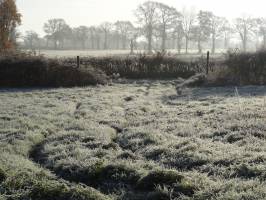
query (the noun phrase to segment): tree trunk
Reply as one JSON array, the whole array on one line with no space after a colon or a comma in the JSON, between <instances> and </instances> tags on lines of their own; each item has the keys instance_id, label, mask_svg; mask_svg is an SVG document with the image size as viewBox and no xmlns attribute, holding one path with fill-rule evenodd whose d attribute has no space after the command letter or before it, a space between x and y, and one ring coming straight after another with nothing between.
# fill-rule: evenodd
<instances>
[{"instance_id":1,"label":"tree trunk","mask_svg":"<svg viewBox=\"0 0 266 200\"><path fill-rule=\"evenodd\" d=\"M150 25L148 29L148 33L147 37L148 41L148 54L152 54L152 39L153 31L151 25Z\"/></svg>"},{"instance_id":2,"label":"tree trunk","mask_svg":"<svg viewBox=\"0 0 266 200\"><path fill-rule=\"evenodd\" d=\"M126 35L123 35L123 40L122 47L124 51L126 49L126 45L127 41L125 40L127 40Z\"/></svg>"},{"instance_id":3,"label":"tree trunk","mask_svg":"<svg viewBox=\"0 0 266 200\"><path fill-rule=\"evenodd\" d=\"M60 43L61 45L61 49L64 49L64 39L62 39Z\"/></svg>"},{"instance_id":4,"label":"tree trunk","mask_svg":"<svg viewBox=\"0 0 266 200\"><path fill-rule=\"evenodd\" d=\"M243 49L245 53L247 49L247 31L245 27L244 32L243 45Z\"/></svg>"},{"instance_id":5,"label":"tree trunk","mask_svg":"<svg viewBox=\"0 0 266 200\"><path fill-rule=\"evenodd\" d=\"M181 49L182 47L180 42L178 42L178 54L181 54Z\"/></svg>"},{"instance_id":6,"label":"tree trunk","mask_svg":"<svg viewBox=\"0 0 266 200\"><path fill-rule=\"evenodd\" d=\"M12 47L14 46L12 45L15 45L10 38L9 33L10 35L9 31L10 32L7 28L3 27L1 27L0 34L0 51L8 49Z\"/></svg>"},{"instance_id":7,"label":"tree trunk","mask_svg":"<svg viewBox=\"0 0 266 200\"><path fill-rule=\"evenodd\" d=\"M243 51L246 52L246 39L244 39L243 42Z\"/></svg>"},{"instance_id":8,"label":"tree trunk","mask_svg":"<svg viewBox=\"0 0 266 200\"><path fill-rule=\"evenodd\" d=\"M228 47L228 37L227 33L225 33L224 38L224 49L227 49Z\"/></svg>"},{"instance_id":9,"label":"tree trunk","mask_svg":"<svg viewBox=\"0 0 266 200\"><path fill-rule=\"evenodd\" d=\"M177 40L173 35L171 42L170 47L171 45L171 49L176 49L177 47L177 41L175 40Z\"/></svg>"},{"instance_id":10,"label":"tree trunk","mask_svg":"<svg viewBox=\"0 0 266 200\"><path fill-rule=\"evenodd\" d=\"M107 48L107 39L108 35L107 37L107 32L105 32L104 39L104 50L107 50L108 46Z\"/></svg>"},{"instance_id":11,"label":"tree trunk","mask_svg":"<svg viewBox=\"0 0 266 200\"><path fill-rule=\"evenodd\" d=\"M30 40L30 49L33 50L33 42L34 41Z\"/></svg>"},{"instance_id":12,"label":"tree trunk","mask_svg":"<svg viewBox=\"0 0 266 200\"><path fill-rule=\"evenodd\" d=\"M46 43L46 49L48 49L49 45L49 40L47 38Z\"/></svg>"},{"instance_id":13,"label":"tree trunk","mask_svg":"<svg viewBox=\"0 0 266 200\"><path fill-rule=\"evenodd\" d=\"M181 50L182 46L181 42L181 38L178 37L177 40L177 44L178 54L181 54Z\"/></svg>"},{"instance_id":14,"label":"tree trunk","mask_svg":"<svg viewBox=\"0 0 266 200\"><path fill-rule=\"evenodd\" d=\"M201 54L202 53L201 40L199 37L198 42L198 54Z\"/></svg>"},{"instance_id":15,"label":"tree trunk","mask_svg":"<svg viewBox=\"0 0 266 200\"><path fill-rule=\"evenodd\" d=\"M101 38L97 37L97 50L100 50L100 39Z\"/></svg>"},{"instance_id":16,"label":"tree trunk","mask_svg":"<svg viewBox=\"0 0 266 200\"><path fill-rule=\"evenodd\" d=\"M84 51L86 47L85 42L83 39L82 44L82 48Z\"/></svg>"},{"instance_id":17,"label":"tree trunk","mask_svg":"<svg viewBox=\"0 0 266 200\"><path fill-rule=\"evenodd\" d=\"M263 47L265 50L266 46L266 34L264 34L263 39Z\"/></svg>"},{"instance_id":18,"label":"tree trunk","mask_svg":"<svg viewBox=\"0 0 266 200\"><path fill-rule=\"evenodd\" d=\"M215 54L216 47L216 43L215 34L213 34L212 37L212 54Z\"/></svg>"},{"instance_id":19,"label":"tree trunk","mask_svg":"<svg viewBox=\"0 0 266 200\"><path fill-rule=\"evenodd\" d=\"M164 24L162 32L162 40L161 51L164 52L165 52L166 42L166 27Z\"/></svg>"},{"instance_id":20,"label":"tree trunk","mask_svg":"<svg viewBox=\"0 0 266 200\"><path fill-rule=\"evenodd\" d=\"M54 49L57 50L57 41L58 40L54 39Z\"/></svg>"},{"instance_id":21,"label":"tree trunk","mask_svg":"<svg viewBox=\"0 0 266 200\"><path fill-rule=\"evenodd\" d=\"M185 40L186 46L186 54L188 54L188 51L189 39L187 35L185 39L186 41Z\"/></svg>"},{"instance_id":22,"label":"tree trunk","mask_svg":"<svg viewBox=\"0 0 266 200\"><path fill-rule=\"evenodd\" d=\"M131 39L130 44L130 54L133 55L134 53L134 43L133 39Z\"/></svg>"},{"instance_id":23,"label":"tree trunk","mask_svg":"<svg viewBox=\"0 0 266 200\"><path fill-rule=\"evenodd\" d=\"M118 34L116 36L116 49L118 50L120 47L120 38Z\"/></svg>"},{"instance_id":24,"label":"tree trunk","mask_svg":"<svg viewBox=\"0 0 266 200\"><path fill-rule=\"evenodd\" d=\"M96 48L94 46L94 36L91 36L91 49L92 49Z\"/></svg>"}]
</instances>

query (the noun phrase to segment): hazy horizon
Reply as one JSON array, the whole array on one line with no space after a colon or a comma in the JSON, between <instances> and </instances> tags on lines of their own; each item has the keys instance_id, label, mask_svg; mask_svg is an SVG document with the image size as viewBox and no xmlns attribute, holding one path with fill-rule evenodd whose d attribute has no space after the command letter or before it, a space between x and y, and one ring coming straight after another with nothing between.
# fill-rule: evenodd
<instances>
[{"instance_id":1,"label":"hazy horizon","mask_svg":"<svg viewBox=\"0 0 266 200\"><path fill-rule=\"evenodd\" d=\"M91 25L97 25L105 21L114 22L118 20L128 20L135 22L134 10L136 9L139 4L144 2L147 0L132 0L128 1L122 0L55 0L17 0L17 4L19 11L22 15L22 24L18 29L23 33L28 30L33 30L37 32L41 35L44 35L43 28L43 24L48 20L52 18L63 18L70 26L75 27L82 25L90 26ZM264 8L265 3L259 0L256 0L245 2L238 0L231 1L229 0L219 1L201 0L197 1L189 0L179 0L178 2L175 0L160 0L158 1L177 8L177 10L182 10L183 6L188 8L193 7L197 10L206 10L214 12L216 15L226 17L230 19L246 14L255 17L266 17L266 14Z\"/></svg>"}]
</instances>

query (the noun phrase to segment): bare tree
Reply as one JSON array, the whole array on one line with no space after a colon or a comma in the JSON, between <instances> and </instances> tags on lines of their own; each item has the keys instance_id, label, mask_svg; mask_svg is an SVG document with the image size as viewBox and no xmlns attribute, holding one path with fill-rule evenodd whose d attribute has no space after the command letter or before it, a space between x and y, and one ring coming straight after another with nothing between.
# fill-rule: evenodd
<instances>
[{"instance_id":1,"label":"bare tree","mask_svg":"<svg viewBox=\"0 0 266 200\"><path fill-rule=\"evenodd\" d=\"M237 18L235 21L235 28L237 32L240 36L242 43L243 47L243 51L246 52L247 48L247 43L249 38L252 33L254 33L254 29L256 25L256 20L252 18L244 16L240 18Z\"/></svg>"},{"instance_id":2,"label":"bare tree","mask_svg":"<svg viewBox=\"0 0 266 200\"><path fill-rule=\"evenodd\" d=\"M96 27L95 26L91 26L88 28L90 43L90 47L91 49L95 49L95 43L97 31L96 33Z\"/></svg>"},{"instance_id":3,"label":"bare tree","mask_svg":"<svg viewBox=\"0 0 266 200\"><path fill-rule=\"evenodd\" d=\"M67 25L65 21L66 20L60 19L51 19L46 23L44 25L44 29L45 33L49 36L49 38L53 40L54 44L54 48L57 49L58 47L58 43L60 42L62 35L62 34L66 29Z\"/></svg>"},{"instance_id":4,"label":"bare tree","mask_svg":"<svg viewBox=\"0 0 266 200\"><path fill-rule=\"evenodd\" d=\"M193 26L193 32L192 30L193 35L192 39L196 40L198 45L198 53L202 53L202 47L201 43L204 41L206 41L209 39L211 32L211 18L213 17L213 13L208 11L200 11L197 16L197 18L198 24L195 26Z\"/></svg>"},{"instance_id":5,"label":"bare tree","mask_svg":"<svg viewBox=\"0 0 266 200\"><path fill-rule=\"evenodd\" d=\"M60 48L63 49L65 48L65 43L66 41L71 39L73 34L73 30L72 29L69 25L65 24L65 26L63 26L62 30L58 32L59 42Z\"/></svg>"},{"instance_id":6,"label":"bare tree","mask_svg":"<svg viewBox=\"0 0 266 200\"><path fill-rule=\"evenodd\" d=\"M104 35L104 48L105 50L108 49L108 37L110 33L112 28L112 24L108 22L104 22L100 25L100 29L103 31Z\"/></svg>"},{"instance_id":7,"label":"bare tree","mask_svg":"<svg viewBox=\"0 0 266 200\"><path fill-rule=\"evenodd\" d=\"M216 50L216 42L217 38L221 37L221 36L224 31L225 35L227 33L227 29L225 28L229 28L227 26L228 22L225 18L212 15L211 20L211 29L212 45L212 54L214 54ZM227 37L227 35L224 36Z\"/></svg>"},{"instance_id":8,"label":"bare tree","mask_svg":"<svg viewBox=\"0 0 266 200\"><path fill-rule=\"evenodd\" d=\"M181 53L182 45L182 41L184 37L184 30L182 25L182 21L180 20L179 19L176 23L176 26L174 30L174 35L175 35L178 53L179 54Z\"/></svg>"},{"instance_id":9,"label":"bare tree","mask_svg":"<svg viewBox=\"0 0 266 200\"><path fill-rule=\"evenodd\" d=\"M75 31L75 36L81 45L82 49L84 50L86 47L86 41L88 40L89 34L89 28L85 26L80 26L76 28Z\"/></svg>"},{"instance_id":10,"label":"bare tree","mask_svg":"<svg viewBox=\"0 0 266 200\"><path fill-rule=\"evenodd\" d=\"M187 10L186 8L183 8L182 13L181 20L182 18L182 25L184 33L185 38L185 42L186 54L188 53L189 39L190 41L191 32L194 24L196 20L196 15L194 9Z\"/></svg>"},{"instance_id":11,"label":"bare tree","mask_svg":"<svg viewBox=\"0 0 266 200\"><path fill-rule=\"evenodd\" d=\"M262 45L265 50L266 46L266 18L261 18L257 19L257 22L259 26L259 35L261 35L263 39L263 45Z\"/></svg>"},{"instance_id":12,"label":"bare tree","mask_svg":"<svg viewBox=\"0 0 266 200\"><path fill-rule=\"evenodd\" d=\"M134 28L133 24L129 21L118 21L114 24L119 35L121 35L122 39L122 48L125 49L126 49L126 44L129 37L130 32L134 29Z\"/></svg>"},{"instance_id":13,"label":"bare tree","mask_svg":"<svg viewBox=\"0 0 266 200\"><path fill-rule=\"evenodd\" d=\"M161 51L164 52L165 50L166 45L167 33L170 29L173 29L176 23L176 22L181 15L178 13L176 9L165 4L161 3L157 3L158 13L158 17L159 27L161 34L160 33L162 42L161 47Z\"/></svg>"},{"instance_id":14,"label":"bare tree","mask_svg":"<svg viewBox=\"0 0 266 200\"><path fill-rule=\"evenodd\" d=\"M24 37L23 36L25 46L31 49L32 50L36 47L36 43L39 43L39 36L36 32L32 31L26 31L26 33Z\"/></svg>"},{"instance_id":15,"label":"bare tree","mask_svg":"<svg viewBox=\"0 0 266 200\"><path fill-rule=\"evenodd\" d=\"M230 36L233 32L233 30L231 26L231 25L228 20L224 18L223 22L221 26L221 34L223 35L224 43L224 49L227 49L230 41Z\"/></svg>"},{"instance_id":16,"label":"bare tree","mask_svg":"<svg viewBox=\"0 0 266 200\"><path fill-rule=\"evenodd\" d=\"M158 13L156 12L157 6L156 7L156 2L150 1L148 1L138 6L137 11L136 9L135 14L138 20L138 22L141 26L143 29L143 31L148 42L148 53L152 53L152 40L155 26L158 21Z\"/></svg>"},{"instance_id":17,"label":"bare tree","mask_svg":"<svg viewBox=\"0 0 266 200\"><path fill-rule=\"evenodd\" d=\"M129 32L130 46L130 54L134 54L134 49L138 48L137 47L137 39L141 34L141 29L139 27L135 27Z\"/></svg>"},{"instance_id":18,"label":"bare tree","mask_svg":"<svg viewBox=\"0 0 266 200\"><path fill-rule=\"evenodd\" d=\"M99 50L101 49L101 41L102 29L100 27L96 27L95 30L95 35L96 49Z\"/></svg>"}]
</instances>

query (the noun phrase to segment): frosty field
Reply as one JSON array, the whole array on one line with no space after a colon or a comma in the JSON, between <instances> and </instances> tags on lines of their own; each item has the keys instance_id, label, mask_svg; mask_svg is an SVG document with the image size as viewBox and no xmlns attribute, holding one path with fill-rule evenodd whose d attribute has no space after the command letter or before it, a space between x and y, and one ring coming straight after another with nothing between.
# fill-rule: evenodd
<instances>
[{"instance_id":1,"label":"frosty field","mask_svg":"<svg viewBox=\"0 0 266 200\"><path fill-rule=\"evenodd\" d=\"M127 199L131 200L154 199L196 199L200 200L211 199L266 199L266 86L257 87L191 88L184 89L180 95L176 94L174 81L139 81L134 83L119 84L115 83L109 86L102 86L66 89L0 89L0 199L57 199Z\"/></svg>"}]
</instances>

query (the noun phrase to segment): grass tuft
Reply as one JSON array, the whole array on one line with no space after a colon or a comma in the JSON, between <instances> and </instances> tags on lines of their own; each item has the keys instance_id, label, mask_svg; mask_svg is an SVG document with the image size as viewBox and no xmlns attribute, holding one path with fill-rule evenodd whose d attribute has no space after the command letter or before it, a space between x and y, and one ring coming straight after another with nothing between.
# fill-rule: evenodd
<instances>
[{"instance_id":1,"label":"grass tuft","mask_svg":"<svg viewBox=\"0 0 266 200\"><path fill-rule=\"evenodd\" d=\"M171 185L175 183L180 183L184 177L179 173L173 170L156 170L158 171L153 171L139 180L137 187L140 189L145 190L153 190L155 189L157 185Z\"/></svg>"}]
</instances>

